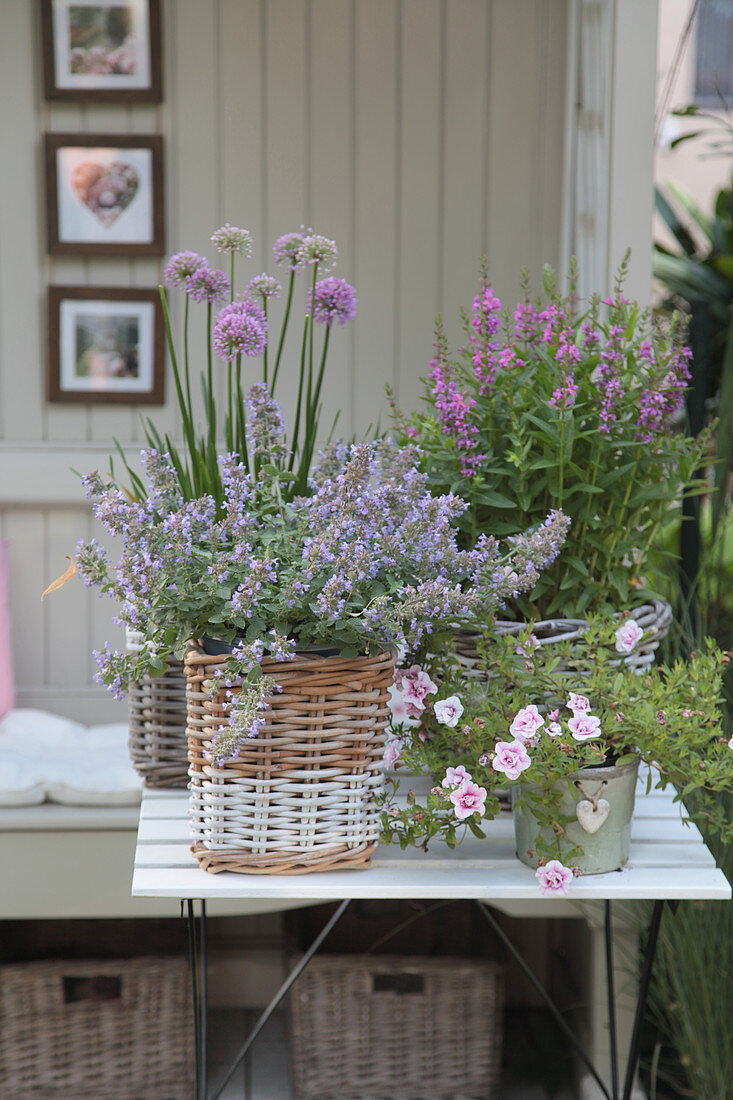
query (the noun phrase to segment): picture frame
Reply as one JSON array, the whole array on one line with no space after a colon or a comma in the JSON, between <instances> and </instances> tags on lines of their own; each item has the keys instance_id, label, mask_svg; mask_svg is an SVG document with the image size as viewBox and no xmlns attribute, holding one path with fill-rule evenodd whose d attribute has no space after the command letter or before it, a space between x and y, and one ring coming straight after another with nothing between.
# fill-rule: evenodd
<instances>
[{"instance_id":1,"label":"picture frame","mask_svg":"<svg viewBox=\"0 0 733 1100\"><path fill-rule=\"evenodd\" d=\"M51 286L48 290L48 320L47 401L82 404L163 404L165 396L164 375L164 325L159 293L155 289L66 286Z\"/></svg>"},{"instance_id":2,"label":"picture frame","mask_svg":"<svg viewBox=\"0 0 733 1100\"><path fill-rule=\"evenodd\" d=\"M41 13L44 95L46 100L71 101L89 103L156 103L162 101L161 0L41 0Z\"/></svg>"},{"instance_id":3,"label":"picture frame","mask_svg":"<svg viewBox=\"0 0 733 1100\"><path fill-rule=\"evenodd\" d=\"M159 135L62 133L45 135L48 252L52 255L122 256L127 257L161 255L165 252L163 140Z\"/></svg>"}]
</instances>

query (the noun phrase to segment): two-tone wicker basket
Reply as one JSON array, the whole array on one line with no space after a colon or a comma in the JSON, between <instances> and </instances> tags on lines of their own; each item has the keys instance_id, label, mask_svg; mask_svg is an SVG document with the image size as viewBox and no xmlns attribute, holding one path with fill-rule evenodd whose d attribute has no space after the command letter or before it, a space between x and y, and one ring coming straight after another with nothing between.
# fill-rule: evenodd
<instances>
[{"instance_id":1,"label":"two-tone wicker basket","mask_svg":"<svg viewBox=\"0 0 733 1100\"><path fill-rule=\"evenodd\" d=\"M380 812L374 798L384 785L383 752L388 714L388 690L393 681L394 657L388 653L358 657L321 656L316 653L299 653L292 662L262 661L263 672L273 678L282 690L271 698L264 729L243 747L236 759L219 765L207 755L207 749L225 720L222 693L212 695L212 678L224 658L207 654L197 645L187 651L190 818L194 854L205 870L292 874L319 870L366 867L379 839Z\"/></svg>"},{"instance_id":2,"label":"two-tone wicker basket","mask_svg":"<svg viewBox=\"0 0 733 1100\"><path fill-rule=\"evenodd\" d=\"M138 958L107 961L41 961L0 966L0 1096L9 1100L193 1100L193 1039L188 976L185 961L177 958Z\"/></svg>"},{"instance_id":3,"label":"two-tone wicker basket","mask_svg":"<svg viewBox=\"0 0 733 1100\"><path fill-rule=\"evenodd\" d=\"M315 957L298 979L289 997L289 1024L295 1100L426 1100L453 1100L457 1097L490 1100L495 1096L501 1067L503 987L498 965L479 959L345 955Z\"/></svg>"},{"instance_id":4,"label":"two-tone wicker basket","mask_svg":"<svg viewBox=\"0 0 733 1100\"><path fill-rule=\"evenodd\" d=\"M174 788L186 787L188 783L188 771L186 725L186 681L183 663L171 656L167 660L167 670L159 677L146 675L139 681L131 684L128 693L129 738L128 743L131 761L147 787ZM139 651L144 641L142 634L128 631L127 648L129 652Z\"/></svg>"}]
</instances>

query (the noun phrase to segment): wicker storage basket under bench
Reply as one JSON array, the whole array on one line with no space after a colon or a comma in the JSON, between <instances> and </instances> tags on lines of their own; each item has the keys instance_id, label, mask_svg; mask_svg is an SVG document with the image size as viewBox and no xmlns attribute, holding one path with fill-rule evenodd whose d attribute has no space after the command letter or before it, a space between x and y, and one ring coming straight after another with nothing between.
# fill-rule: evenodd
<instances>
[{"instance_id":1,"label":"wicker storage basket under bench","mask_svg":"<svg viewBox=\"0 0 733 1100\"><path fill-rule=\"evenodd\" d=\"M453 1100L457 1098L495 1100L501 1065L503 1007L502 972L497 964L480 959L344 955L338 956L315 956L297 980L289 998L289 1024L295 1100Z\"/></svg>"},{"instance_id":2,"label":"wicker storage basket under bench","mask_svg":"<svg viewBox=\"0 0 733 1100\"><path fill-rule=\"evenodd\" d=\"M5 1100L193 1100L193 1041L188 973L185 961L178 958L134 958L113 960L38 961L0 966L0 1096Z\"/></svg>"}]
</instances>

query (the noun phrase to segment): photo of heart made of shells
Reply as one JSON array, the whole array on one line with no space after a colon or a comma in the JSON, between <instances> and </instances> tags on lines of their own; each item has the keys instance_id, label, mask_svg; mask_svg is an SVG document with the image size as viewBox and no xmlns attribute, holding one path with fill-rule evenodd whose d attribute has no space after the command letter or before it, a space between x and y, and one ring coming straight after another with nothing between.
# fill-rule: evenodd
<instances>
[{"instance_id":1,"label":"photo of heart made of shells","mask_svg":"<svg viewBox=\"0 0 733 1100\"><path fill-rule=\"evenodd\" d=\"M148 148L81 147L64 146L56 150L58 191L58 241L73 242L147 243L154 240L153 205L153 154Z\"/></svg>"}]
</instances>

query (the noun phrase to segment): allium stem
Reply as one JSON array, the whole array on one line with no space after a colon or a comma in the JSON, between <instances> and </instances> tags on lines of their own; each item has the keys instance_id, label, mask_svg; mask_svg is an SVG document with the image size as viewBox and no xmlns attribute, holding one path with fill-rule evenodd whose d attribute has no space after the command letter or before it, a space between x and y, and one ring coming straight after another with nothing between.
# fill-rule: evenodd
<instances>
[{"instance_id":1,"label":"allium stem","mask_svg":"<svg viewBox=\"0 0 733 1100\"><path fill-rule=\"evenodd\" d=\"M311 414L306 421L303 454L303 464L306 476L310 466L315 446L318 421L318 405L322 383L324 375L331 329L331 325L327 325L325 333L322 353L318 376L314 393Z\"/></svg>"},{"instance_id":2,"label":"allium stem","mask_svg":"<svg viewBox=\"0 0 733 1100\"><path fill-rule=\"evenodd\" d=\"M184 317L184 360L185 378L186 396L189 420L193 424L193 416L190 383L189 356L189 314L190 300L187 294L185 298Z\"/></svg>"},{"instance_id":3,"label":"allium stem","mask_svg":"<svg viewBox=\"0 0 733 1100\"><path fill-rule=\"evenodd\" d=\"M267 386L268 382L268 345L266 341L263 354L263 381ZM267 322L267 298L263 297L263 310L265 315L265 319Z\"/></svg>"},{"instance_id":4,"label":"allium stem","mask_svg":"<svg viewBox=\"0 0 733 1100\"><path fill-rule=\"evenodd\" d=\"M230 253L230 302L234 301L234 249Z\"/></svg>"},{"instance_id":5,"label":"allium stem","mask_svg":"<svg viewBox=\"0 0 733 1100\"><path fill-rule=\"evenodd\" d=\"M227 368L228 413L226 436L227 440L227 449L231 452L235 450L234 437L234 414L233 391L233 380L232 363L228 361Z\"/></svg>"},{"instance_id":6,"label":"allium stem","mask_svg":"<svg viewBox=\"0 0 733 1100\"><path fill-rule=\"evenodd\" d=\"M192 461L195 449L195 444L192 425L187 410L182 387L179 368L175 348L169 314L165 289L161 286L159 292L164 318L167 339L179 404L183 420L183 428Z\"/></svg>"},{"instance_id":7,"label":"allium stem","mask_svg":"<svg viewBox=\"0 0 733 1100\"><path fill-rule=\"evenodd\" d=\"M295 275L295 271L291 269L289 281L288 293L278 346L270 391L271 396L274 396L275 388L288 324L291 310L294 289Z\"/></svg>"},{"instance_id":8,"label":"allium stem","mask_svg":"<svg viewBox=\"0 0 733 1100\"><path fill-rule=\"evenodd\" d=\"M215 447L216 424L215 419L215 403L213 393L213 357L211 337L212 329L212 303L208 301L207 308L207 365L208 409L206 410L209 430L208 440L210 449Z\"/></svg>"},{"instance_id":9,"label":"allium stem","mask_svg":"<svg viewBox=\"0 0 733 1100\"><path fill-rule=\"evenodd\" d=\"M308 380L306 410L306 421L310 424L312 417L312 398L313 376L313 356L314 334L314 319L316 296L315 292L318 263L314 263L313 268L310 302L310 322L309 339L308 362Z\"/></svg>"},{"instance_id":10,"label":"allium stem","mask_svg":"<svg viewBox=\"0 0 733 1100\"><path fill-rule=\"evenodd\" d=\"M288 468L289 470L293 469L296 454L299 450L298 443L305 372L305 367L306 347L309 324L309 319L306 315L301 350L300 369L296 410L293 434L291 442L291 451ZM301 475L302 473L302 462L301 464Z\"/></svg>"}]
</instances>

